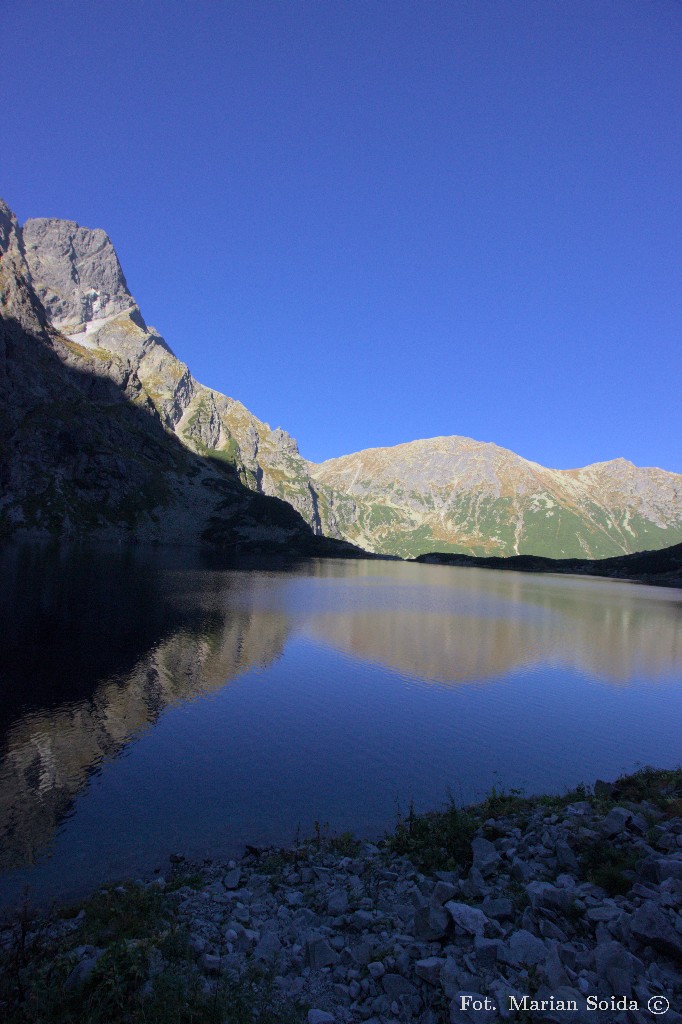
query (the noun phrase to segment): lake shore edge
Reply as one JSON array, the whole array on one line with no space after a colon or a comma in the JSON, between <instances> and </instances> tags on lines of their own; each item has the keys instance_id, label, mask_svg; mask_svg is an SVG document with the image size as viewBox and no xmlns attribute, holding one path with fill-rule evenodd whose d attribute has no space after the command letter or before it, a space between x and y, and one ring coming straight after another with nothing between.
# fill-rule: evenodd
<instances>
[{"instance_id":1,"label":"lake shore edge","mask_svg":"<svg viewBox=\"0 0 682 1024\"><path fill-rule=\"evenodd\" d=\"M643 551L625 555L600 559L558 558L528 554L505 556L480 556L442 552L433 552L420 555L411 560L420 564L513 571L543 575L554 574L611 579L648 585L672 588L682 588L682 543L664 549Z\"/></svg>"},{"instance_id":2,"label":"lake shore edge","mask_svg":"<svg viewBox=\"0 0 682 1024\"><path fill-rule=\"evenodd\" d=\"M650 1020L646 1006L659 998L671 1001L665 1024L679 1024L682 982L682 770L645 770L558 797L493 792L482 804L404 816L380 844L361 842L348 833L330 837L319 828L313 838L287 848L248 848L238 861L193 863L174 853L164 877L104 886L85 901L37 914L25 909L0 928L2 980L0 1007L7 1024L26 1021L98 1021L281 1022L393 1024L397 1021L458 1024L509 1019L530 1011L534 1020L608 1021L633 1024Z\"/></svg>"}]
</instances>

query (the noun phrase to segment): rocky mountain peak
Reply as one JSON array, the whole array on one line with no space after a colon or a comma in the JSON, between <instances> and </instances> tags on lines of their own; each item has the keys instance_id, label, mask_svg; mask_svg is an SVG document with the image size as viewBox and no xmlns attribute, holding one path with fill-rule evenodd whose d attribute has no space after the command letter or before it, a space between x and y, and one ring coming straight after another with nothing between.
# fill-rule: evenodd
<instances>
[{"instance_id":1,"label":"rocky mountain peak","mask_svg":"<svg viewBox=\"0 0 682 1024\"><path fill-rule=\"evenodd\" d=\"M31 274L33 286L54 326L66 334L70 334L84 325L119 314L135 306L112 242L103 230L83 227L72 221L49 218L29 219L22 228L26 258Z\"/></svg>"},{"instance_id":2,"label":"rocky mountain peak","mask_svg":"<svg viewBox=\"0 0 682 1024\"><path fill-rule=\"evenodd\" d=\"M12 235L16 235L18 228L16 218L10 209L4 201L0 198L0 256L8 250Z\"/></svg>"},{"instance_id":3,"label":"rocky mountain peak","mask_svg":"<svg viewBox=\"0 0 682 1024\"><path fill-rule=\"evenodd\" d=\"M335 500L335 521L340 535L370 550L411 557L433 550L489 555L537 554L553 557L608 557L676 543L682 538L682 476L656 469L639 468L622 458L568 471L548 469L494 444L457 436L417 440L386 448L374 448L309 466L315 483L345 496L345 503Z\"/></svg>"},{"instance_id":4,"label":"rocky mountain peak","mask_svg":"<svg viewBox=\"0 0 682 1024\"><path fill-rule=\"evenodd\" d=\"M240 504L264 510L265 519L276 506L256 502L252 495L281 498L304 518L292 518L298 532L306 521L318 535L323 532L318 500L295 440L281 429L272 430L236 401L198 383L157 332L146 323L130 291L111 240L103 230L86 228L73 221L50 218L31 219L21 228L7 206L0 212L0 240L9 251L0 265L0 296L4 321L0 328L0 398L4 386L11 391L10 376L22 372L25 385L23 400L14 402L16 418L32 403L46 378L55 377L48 389L61 407L60 365L75 373L64 377L71 384L111 395L144 413L143 419L127 416L128 426L134 431L162 430L170 459L180 458L182 448L200 458L187 463L221 488L228 480ZM28 372L27 354L42 351L34 343L40 335L53 372ZM184 530L189 516L192 536L201 517L187 512L175 517ZM110 418L99 405L94 412L106 434ZM75 453L82 445L70 428L64 434ZM168 536L171 530L158 517L160 535ZM17 502L8 493L6 503L15 513ZM174 481L170 487L180 495L185 485ZM2 532L3 501L0 493L0 536ZM217 499L213 492L208 503L211 513ZM18 324L16 339L5 333ZM81 454L76 461L85 466L88 460ZM47 466L48 454L41 453L41 462ZM18 363L17 344L24 354ZM0 409L0 443L3 427ZM47 418L55 411L44 409ZM119 461L125 466L127 453Z\"/></svg>"}]
</instances>

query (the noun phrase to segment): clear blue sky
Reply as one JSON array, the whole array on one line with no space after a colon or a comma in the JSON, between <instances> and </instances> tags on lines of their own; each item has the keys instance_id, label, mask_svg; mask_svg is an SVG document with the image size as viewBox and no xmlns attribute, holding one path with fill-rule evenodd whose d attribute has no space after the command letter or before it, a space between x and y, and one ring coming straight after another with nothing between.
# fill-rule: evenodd
<instances>
[{"instance_id":1,"label":"clear blue sky","mask_svg":"<svg viewBox=\"0 0 682 1024\"><path fill-rule=\"evenodd\" d=\"M259 417L294 434L304 456L315 460L442 433L494 441L549 466L565 468L622 455L639 464L682 471L682 283L682 4L676 0L436 0L120 1L116 3L25 0L0 7L2 130L0 193L20 216L59 216L109 231L142 312L201 381L243 401Z\"/></svg>"}]
</instances>

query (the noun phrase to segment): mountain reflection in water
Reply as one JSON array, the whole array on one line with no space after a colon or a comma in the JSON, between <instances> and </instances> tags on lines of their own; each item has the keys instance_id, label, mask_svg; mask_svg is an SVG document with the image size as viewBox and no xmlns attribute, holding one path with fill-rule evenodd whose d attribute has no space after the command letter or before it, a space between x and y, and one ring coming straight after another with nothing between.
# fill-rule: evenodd
<instances>
[{"instance_id":1,"label":"mountain reflection in water","mask_svg":"<svg viewBox=\"0 0 682 1024\"><path fill-rule=\"evenodd\" d=\"M463 587L445 597L432 587L415 586L402 595L394 593L394 607L375 609L371 595L355 595L352 608L311 616L308 629L319 639L356 656L425 680L462 684L487 682L523 666L555 664L571 667L617 685L643 677L653 681L667 678L682 668L682 603L661 592L653 603L643 602L636 586L584 579L535 578L515 573L460 569L455 585Z\"/></svg>"},{"instance_id":2,"label":"mountain reflection in water","mask_svg":"<svg viewBox=\"0 0 682 1024\"><path fill-rule=\"evenodd\" d=\"M253 669L265 670L285 653L294 635L386 668L418 682L478 685L530 667L564 666L606 683L679 681L682 673L682 595L610 581L551 577L395 563L314 561L249 571L205 563L196 555L171 552L49 550L23 547L6 551L1 560L0 608L3 642L2 684L0 694L0 868L34 863L44 853L93 773L101 772L131 741L157 723L165 708L217 690ZM316 714L297 705L296 714Z\"/></svg>"}]
</instances>

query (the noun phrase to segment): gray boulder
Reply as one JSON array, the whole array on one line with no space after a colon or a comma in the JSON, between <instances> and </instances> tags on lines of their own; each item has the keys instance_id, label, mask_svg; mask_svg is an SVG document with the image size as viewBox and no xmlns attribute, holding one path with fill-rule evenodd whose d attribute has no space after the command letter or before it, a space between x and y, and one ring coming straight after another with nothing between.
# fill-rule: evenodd
<instances>
[{"instance_id":1,"label":"gray boulder","mask_svg":"<svg viewBox=\"0 0 682 1024\"><path fill-rule=\"evenodd\" d=\"M338 953L334 951L328 941L323 936L310 936L305 943L305 952L307 963L313 968L320 968L337 964L340 958Z\"/></svg>"},{"instance_id":2,"label":"gray boulder","mask_svg":"<svg viewBox=\"0 0 682 1024\"><path fill-rule=\"evenodd\" d=\"M327 902L327 911L329 915L336 916L344 914L348 908L348 897L345 889L340 888L332 891L329 896Z\"/></svg>"},{"instance_id":3,"label":"gray boulder","mask_svg":"<svg viewBox=\"0 0 682 1024\"><path fill-rule=\"evenodd\" d=\"M445 904L445 907L454 922L456 927L461 931L471 935L483 935L485 928L489 923L488 919L482 911L467 904L450 901Z\"/></svg>"},{"instance_id":4,"label":"gray boulder","mask_svg":"<svg viewBox=\"0 0 682 1024\"><path fill-rule=\"evenodd\" d=\"M254 950L252 958L256 961L262 961L266 963L270 963L276 960L280 955L282 951L282 944L276 933L269 931L264 934Z\"/></svg>"},{"instance_id":5,"label":"gray boulder","mask_svg":"<svg viewBox=\"0 0 682 1024\"><path fill-rule=\"evenodd\" d=\"M440 980L442 967L445 963L445 959L440 957L433 956L419 960L415 963L415 972L417 976L431 985L435 986L439 984Z\"/></svg>"},{"instance_id":6,"label":"gray boulder","mask_svg":"<svg viewBox=\"0 0 682 1024\"><path fill-rule=\"evenodd\" d=\"M500 960L514 966L519 966L523 965L530 966L541 963L547 958L548 950L545 942L526 930L520 929L512 934L508 942L500 948L498 956Z\"/></svg>"},{"instance_id":7,"label":"gray boulder","mask_svg":"<svg viewBox=\"0 0 682 1024\"><path fill-rule=\"evenodd\" d=\"M223 879L223 885L228 890L234 890L239 887L241 876L241 872L240 868L236 868L226 873Z\"/></svg>"},{"instance_id":8,"label":"gray boulder","mask_svg":"<svg viewBox=\"0 0 682 1024\"><path fill-rule=\"evenodd\" d=\"M390 1000L396 1000L402 996L412 996L417 994L417 989L415 985L407 979L398 974L392 973L387 973L381 979L382 985L386 994Z\"/></svg>"},{"instance_id":9,"label":"gray boulder","mask_svg":"<svg viewBox=\"0 0 682 1024\"><path fill-rule=\"evenodd\" d=\"M635 912L629 922L631 934L643 945L647 945L660 952L673 958L682 958L682 935L675 930L661 911L651 903L643 903Z\"/></svg>"},{"instance_id":10,"label":"gray boulder","mask_svg":"<svg viewBox=\"0 0 682 1024\"><path fill-rule=\"evenodd\" d=\"M429 905L417 908L414 914L414 934L419 940L430 941L437 940L445 937L450 926L450 918L446 910L439 906Z\"/></svg>"},{"instance_id":11,"label":"gray boulder","mask_svg":"<svg viewBox=\"0 0 682 1024\"><path fill-rule=\"evenodd\" d=\"M595 966L598 974L607 981L611 991L615 995L630 996L635 978L644 973L644 965L618 942L612 941L599 944L594 950Z\"/></svg>"},{"instance_id":12,"label":"gray boulder","mask_svg":"<svg viewBox=\"0 0 682 1024\"><path fill-rule=\"evenodd\" d=\"M558 887L546 882L535 880L526 885L526 891L530 904L534 911L543 910L554 910L563 913L572 910L575 903L575 897L570 891Z\"/></svg>"},{"instance_id":13,"label":"gray boulder","mask_svg":"<svg viewBox=\"0 0 682 1024\"><path fill-rule=\"evenodd\" d=\"M474 867L478 869L484 878L494 874L500 863L501 858L494 845L490 841L480 837L473 840L472 844L473 860Z\"/></svg>"},{"instance_id":14,"label":"gray boulder","mask_svg":"<svg viewBox=\"0 0 682 1024\"><path fill-rule=\"evenodd\" d=\"M602 821L597 824L596 828L600 835L606 838L610 838L625 832L628 824L632 818L632 813L624 807L615 806Z\"/></svg>"},{"instance_id":15,"label":"gray boulder","mask_svg":"<svg viewBox=\"0 0 682 1024\"><path fill-rule=\"evenodd\" d=\"M66 979L63 986L64 992L71 992L77 989L89 979L97 963L104 953L104 950L96 947L85 947L87 950L87 955L75 966Z\"/></svg>"},{"instance_id":16,"label":"gray boulder","mask_svg":"<svg viewBox=\"0 0 682 1024\"><path fill-rule=\"evenodd\" d=\"M335 1024L336 1018L334 1015L326 1011L318 1009L312 1009L308 1011L307 1020L307 1024Z\"/></svg>"}]
</instances>

